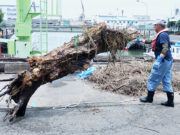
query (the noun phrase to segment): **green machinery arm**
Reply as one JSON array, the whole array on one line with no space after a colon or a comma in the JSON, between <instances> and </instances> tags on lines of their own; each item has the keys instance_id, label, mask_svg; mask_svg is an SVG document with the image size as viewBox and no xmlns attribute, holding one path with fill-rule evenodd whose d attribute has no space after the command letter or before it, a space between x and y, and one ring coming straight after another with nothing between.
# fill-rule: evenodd
<instances>
[{"instance_id":1,"label":"green machinery arm","mask_svg":"<svg viewBox=\"0 0 180 135\"><path fill-rule=\"evenodd\" d=\"M31 13L31 0L16 0L17 19L15 27L15 31L16 37L19 39L16 41L11 42L13 41L8 42L8 50L9 54L12 54L17 56L18 57L29 57L34 54L39 53L43 54L42 53L42 19L44 15L46 18L46 27L47 27L48 27L47 17L48 15L48 11L47 13L48 8L47 1L49 0L40 0L40 13ZM32 51L32 36L31 38L32 32L32 19L40 14L40 40L41 48L40 52L38 52ZM59 16L58 12L60 12L60 10L58 6L60 5L60 0L56 0L56 16ZM53 1L55 0L51 0L51 5L53 9ZM48 42L46 41L46 48L47 48L48 48L47 46ZM53 16L53 12L52 12L50 16ZM47 28L46 28L46 33L48 32ZM46 40L47 40L47 36L46 35ZM47 49L46 50L46 54L47 53ZM51 11L53 11L52 9Z\"/></svg>"},{"instance_id":2,"label":"green machinery arm","mask_svg":"<svg viewBox=\"0 0 180 135\"><path fill-rule=\"evenodd\" d=\"M17 57L22 57L24 58L29 57L31 56L32 46L31 36L32 34L32 19L37 16L41 14L39 13L31 13L31 0L16 0L16 8L17 18L15 28L15 34L18 39L15 41L9 41L8 44L8 53L11 54L15 55Z\"/></svg>"},{"instance_id":3,"label":"green machinery arm","mask_svg":"<svg viewBox=\"0 0 180 135\"><path fill-rule=\"evenodd\" d=\"M17 36L19 40L29 40L29 41L31 40L32 28L32 18L36 17L37 16L41 14L39 13L30 13L31 9L31 0L17 0L16 4L17 8L17 20L15 28L16 36Z\"/></svg>"}]
</instances>

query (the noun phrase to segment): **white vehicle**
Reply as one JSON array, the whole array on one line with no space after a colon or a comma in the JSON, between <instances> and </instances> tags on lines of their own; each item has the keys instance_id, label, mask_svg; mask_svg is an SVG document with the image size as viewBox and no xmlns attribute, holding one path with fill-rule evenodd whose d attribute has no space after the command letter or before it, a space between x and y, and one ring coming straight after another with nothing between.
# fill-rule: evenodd
<instances>
[{"instance_id":1,"label":"white vehicle","mask_svg":"<svg viewBox=\"0 0 180 135\"><path fill-rule=\"evenodd\" d=\"M172 56L174 60L178 60L179 62L180 58L180 42L172 44L171 45L171 50ZM150 56L155 57L154 54L154 52L152 50L151 48L150 52L143 53L146 55Z\"/></svg>"},{"instance_id":2,"label":"white vehicle","mask_svg":"<svg viewBox=\"0 0 180 135\"><path fill-rule=\"evenodd\" d=\"M174 60L180 60L180 42L176 43L171 45L171 49L172 55Z\"/></svg>"}]
</instances>

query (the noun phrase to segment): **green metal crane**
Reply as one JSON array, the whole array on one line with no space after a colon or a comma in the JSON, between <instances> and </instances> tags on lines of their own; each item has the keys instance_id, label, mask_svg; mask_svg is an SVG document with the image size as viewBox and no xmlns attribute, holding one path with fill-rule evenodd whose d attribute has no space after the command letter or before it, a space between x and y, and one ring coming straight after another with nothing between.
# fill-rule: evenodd
<instances>
[{"instance_id":1,"label":"green metal crane","mask_svg":"<svg viewBox=\"0 0 180 135\"><path fill-rule=\"evenodd\" d=\"M37 16L41 14L39 13L31 13L31 1L29 0L18 0L16 1L17 11L17 20L15 28L16 37L19 39L15 42L16 48L16 57L29 57L31 56L32 46L31 40L32 30L32 19Z\"/></svg>"},{"instance_id":2,"label":"green metal crane","mask_svg":"<svg viewBox=\"0 0 180 135\"><path fill-rule=\"evenodd\" d=\"M60 0L56 0L56 11L55 15L53 14L52 9L50 14L48 14L48 0L40 0L40 9L39 13L35 12L31 12L32 8L32 5L31 0L16 0L17 19L15 27L15 34L17 38L17 40L8 42L8 53L17 56L15 57L25 58L30 57L35 54L40 53L40 54L49 52L48 51L48 16L54 16L60 16L59 11ZM32 19L37 16L39 16L40 14L40 49L41 50L37 51L32 50ZM43 28L42 21L44 19L46 20L45 27L46 28L45 35L45 44L43 41L44 39L42 39L43 35L42 28ZM53 8L53 0L51 0L51 8ZM43 45L45 45L45 49L44 50Z\"/></svg>"}]
</instances>

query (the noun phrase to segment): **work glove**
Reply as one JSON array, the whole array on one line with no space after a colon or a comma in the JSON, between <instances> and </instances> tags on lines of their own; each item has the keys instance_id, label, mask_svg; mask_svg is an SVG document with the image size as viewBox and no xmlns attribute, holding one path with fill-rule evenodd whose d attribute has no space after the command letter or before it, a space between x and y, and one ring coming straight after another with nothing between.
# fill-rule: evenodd
<instances>
[{"instance_id":1,"label":"work glove","mask_svg":"<svg viewBox=\"0 0 180 135\"><path fill-rule=\"evenodd\" d=\"M137 38L137 42L140 42L138 43L142 42L142 39L141 38Z\"/></svg>"},{"instance_id":2,"label":"work glove","mask_svg":"<svg viewBox=\"0 0 180 135\"><path fill-rule=\"evenodd\" d=\"M158 56L153 66L153 69L158 70L160 66L161 61L162 63L163 57L159 56Z\"/></svg>"}]
</instances>

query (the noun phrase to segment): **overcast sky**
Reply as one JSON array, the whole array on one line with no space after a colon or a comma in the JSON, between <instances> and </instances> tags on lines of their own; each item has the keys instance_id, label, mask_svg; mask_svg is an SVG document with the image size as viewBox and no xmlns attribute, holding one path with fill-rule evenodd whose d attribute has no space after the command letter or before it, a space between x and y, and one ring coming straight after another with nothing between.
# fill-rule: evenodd
<instances>
[{"instance_id":1,"label":"overcast sky","mask_svg":"<svg viewBox=\"0 0 180 135\"><path fill-rule=\"evenodd\" d=\"M139 15L143 15L147 14L146 10L147 12L148 10L148 15L150 15L152 19L159 19L169 17L174 13L175 8L180 8L180 0L138 0L141 2L137 2L137 0L82 0L84 4L85 10L85 15L87 16L91 16L101 14L115 14L113 15L121 14L121 10L123 9L124 11L124 15L126 16ZM82 11L81 4L80 0L61 0L62 2L61 9L63 17L64 18L74 18L79 16ZM13 4L17 1L15 0L0 0L0 4L4 4L11 3Z\"/></svg>"}]
</instances>

